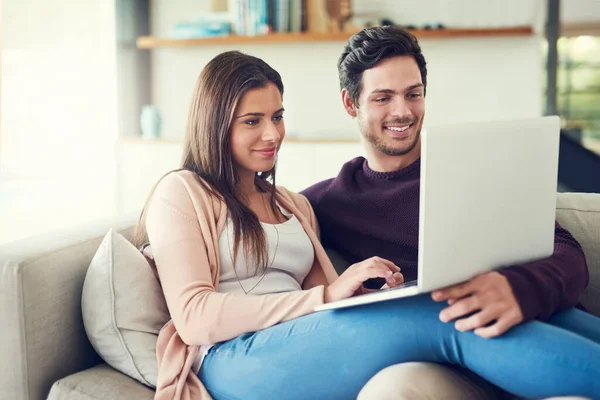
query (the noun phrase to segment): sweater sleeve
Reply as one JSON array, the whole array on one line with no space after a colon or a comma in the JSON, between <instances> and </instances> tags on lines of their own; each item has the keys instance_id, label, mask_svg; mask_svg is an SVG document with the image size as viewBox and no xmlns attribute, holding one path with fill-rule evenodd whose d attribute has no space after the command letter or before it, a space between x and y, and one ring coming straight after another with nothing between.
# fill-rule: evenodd
<instances>
[{"instance_id":1,"label":"sweater sleeve","mask_svg":"<svg viewBox=\"0 0 600 400\"><path fill-rule=\"evenodd\" d=\"M579 244L568 231L563 228L556 221L555 228L554 254L546 259L531 262L523 265L506 268L500 271L509 281L524 316L524 321L539 319L543 320L548 318L554 313L576 305L580 296L587 286L589 279L589 274L583 250Z\"/></svg>"},{"instance_id":2,"label":"sweater sleeve","mask_svg":"<svg viewBox=\"0 0 600 400\"><path fill-rule=\"evenodd\" d=\"M206 243L214 243L213 236L218 235L214 224L209 221L216 219L212 214L209 207L199 207L198 204L207 204L190 193L182 178L175 175L164 178L157 187L147 211L146 226L162 287L170 314L176 329L183 341L189 345L212 344L234 338L244 333L257 331L313 312L315 306L323 303L324 287L320 286L307 290L284 293L261 295L241 295L218 293L215 289L211 271L215 271L218 255L213 254L216 249ZM206 211L198 213L198 208Z\"/></svg>"}]
</instances>

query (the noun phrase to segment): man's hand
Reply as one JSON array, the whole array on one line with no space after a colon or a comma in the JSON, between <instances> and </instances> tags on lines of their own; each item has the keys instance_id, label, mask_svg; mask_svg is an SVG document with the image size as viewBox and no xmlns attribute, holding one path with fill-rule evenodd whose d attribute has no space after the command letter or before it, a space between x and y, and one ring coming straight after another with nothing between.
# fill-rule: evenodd
<instances>
[{"instance_id":1,"label":"man's hand","mask_svg":"<svg viewBox=\"0 0 600 400\"><path fill-rule=\"evenodd\" d=\"M467 331L474 330L475 334L485 338L500 336L512 327L523 321L522 311L515 297L507 278L497 272L490 272L478 276L465 283L434 291L431 298L438 302L447 300L449 306L440 312L439 319L445 323L456 319L455 326L458 331Z\"/></svg>"}]
</instances>

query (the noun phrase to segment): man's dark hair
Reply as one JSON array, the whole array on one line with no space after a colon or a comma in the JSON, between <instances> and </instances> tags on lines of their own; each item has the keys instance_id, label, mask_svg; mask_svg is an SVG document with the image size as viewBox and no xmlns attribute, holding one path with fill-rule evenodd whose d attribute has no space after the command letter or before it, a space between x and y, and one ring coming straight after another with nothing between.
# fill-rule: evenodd
<instances>
[{"instance_id":1,"label":"man's dark hair","mask_svg":"<svg viewBox=\"0 0 600 400\"><path fill-rule=\"evenodd\" d=\"M396 56L413 56L420 71L422 81L425 91L427 73L426 62L416 37L403 29L391 26L382 26L364 29L351 37L338 61L338 70L341 89L346 88L355 106L358 106L358 100L362 87L362 73L366 70L372 68L384 59Z\"/></svg>"}]
</instances>

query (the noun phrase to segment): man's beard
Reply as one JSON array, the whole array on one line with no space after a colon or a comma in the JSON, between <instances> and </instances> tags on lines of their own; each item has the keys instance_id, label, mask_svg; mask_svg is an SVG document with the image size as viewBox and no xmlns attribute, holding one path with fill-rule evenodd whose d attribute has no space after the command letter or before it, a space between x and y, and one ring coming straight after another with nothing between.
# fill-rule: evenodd
<instances>
[{"instance_id":1,"label":"man's beard","mask_svg":"<svg viewBox=\"0 0 600 400\"><path fill-rule=\"evenodd\" d=\"M413 140L408 146L399 148L386 144L383 138L374 134L368 130L368 128L361 123L360 128L361 133L365 138L375 149L388 156L401 156L407 154L413 150L419 141L421 129L420 121L414 120L403 119L399 120L396 120L392 122L388 122L387 124L412 124L417 130ZM386 122L382 126L382 130L386 124ZM418 122L420 126L415 126Z\"/></svg>"}]
</instances>

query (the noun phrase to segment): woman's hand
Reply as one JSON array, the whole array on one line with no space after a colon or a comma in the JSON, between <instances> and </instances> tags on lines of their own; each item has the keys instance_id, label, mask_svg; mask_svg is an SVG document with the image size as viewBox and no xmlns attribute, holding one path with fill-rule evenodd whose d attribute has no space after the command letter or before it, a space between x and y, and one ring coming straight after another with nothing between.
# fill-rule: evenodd
<instances>
[{"instance_id":1,"label":"woman's hand","mask_svg":"<svg viewBox=\"0 0 600 400\"><path fill-rule=\"evenodd\" d=\"M385 278L387 287L393 287L403 282L403 278L399 272L400 268L390 261L379 257L373 257L350 266L341 276L325 289L324 301L327 303L340 300L351 297L356 293L363 290L362 283L369 279L376 278Z\"/></svg>"},{"instance_id":2,"label":"woman's hand","mask_svg":"<svg viewBox=\"0 0 600 400\"><path fill-rule=\"evenodd\" d=\"M363 289L369 292L377 291L400 285L404 283L404 279L403 275L399 272L395 272L393 275L395 281L395 285L393 286L389 286L386 282L381 288L377 289Z\"/></svg>"}]
</instances>

